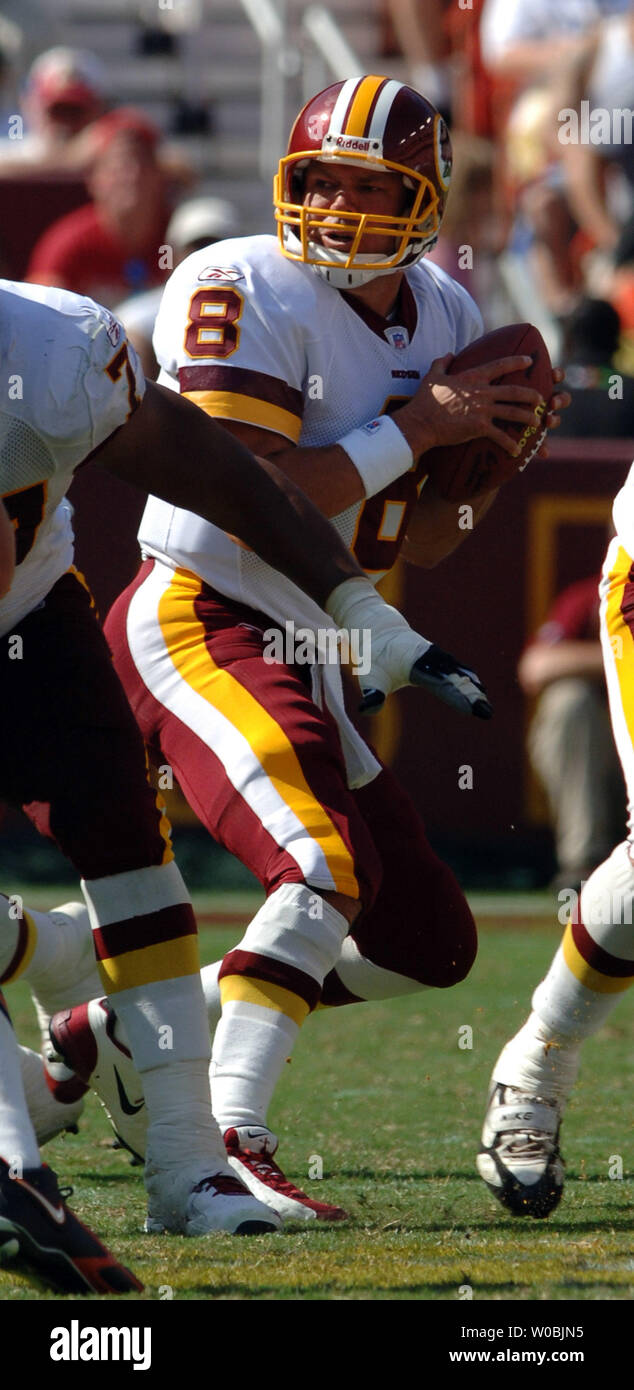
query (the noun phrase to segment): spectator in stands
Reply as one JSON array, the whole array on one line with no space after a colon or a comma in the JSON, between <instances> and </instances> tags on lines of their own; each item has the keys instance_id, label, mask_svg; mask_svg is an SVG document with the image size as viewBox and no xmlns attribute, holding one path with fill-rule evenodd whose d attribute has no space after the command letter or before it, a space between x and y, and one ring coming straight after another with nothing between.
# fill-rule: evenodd
<instances>
[{"instance_id":1,"label":"spectator in stands","mask_svg":"<svg viewBox=\"0 0 634 1390\"><path fill-rule=\"evenodd\" d=\"M468 290L480 308L487 331L513 321L513 308L499 274L498 258L505 244L509 228L509 218L505 215L495 178L495 148L492 142L458 131L452 138L454 160L451 186L439 242L429 257Z\"/></svg>"},{"instance_id":2,"label":"spectator in stands","mask_svg":"<svg viewBox=\"0 0 634 1390\"><path fill-rule=\"evenodd\" d=\"M599 637L598 576L570 586L559 595L540 629L521 657L518 669L519 682L526 696L537 697L537 708L529 733L529 753L533 767L547 791L552 817L558 868L556 886L576 888L609 853L621 837L624 812L623 781L611 733Z\"/></svg>"},{"instance_id":3,"label":"spectator in stands","mask_svg":"<svg viewBox=\"0 0 634 1390\"><path fill-rule=\"evenodd\" d=\"M105 73L99 60L92 54L70 48L58 47L49 50L39 56L32 65L27 76L22 106L24 133L17 139L15 130L9 131L0 144L0 171L15 174L22 167L28 175L40 170L46 173L75 166L76 161L76 137L104 112Z\"/></svg>"},{"instance_id":4,"label":"spectator in stands","mask_svg":"<svg viewBox=\"0 0 634 1390\"><path fill-rule=\"evenodd\" d=\"M611 304L603 300L583 298L564 325L564 336L561 360L566 369L566 387L571 392L572 401L563 421L560 434L569 437L601 437L624 438L634 437L634 379L616 370L615 357L620 345L621 329L619 315Z\"/></svg>"},{"instance_id":5,"label":"spectator in stands","mask_svg":"<svg viewBox=\"0 0 634 1390\"><path fill-rule=\"evenodd\" d=\"M592 245L605 253L616 248L623 225L634 210L634 149L631 132L614 114L611 132L602 131L602 143L585 140L563 144L561 148L567 197L578 226ZM634 104L634 5L631 0L629 13L609 18L595 34L593 42L571 69L559 95L559 108L580 111L582 101L588 101L590 111L629 112Z\"/></svg>"},{"instance_id":6,"label":"spectator in stands","mask_svg":"<svg viewBox=\"0 0 634 1390\"><path fill-rule=\"evenodd\" d=\"M398 46L405 60L407 72L405 80L426 97L449 119L451 115L452 78L446 15L451 0L387 0L386 8Z\"/></svg>"},{"instance_id":7,"label":"spectator in stands","mask_svg":"<svg viewBox=\"0 0 634 1390\"><path fill-rule=\"evenodd\" d=\"M578 54L596 26L609 16L623 13L629 9L630 0L557 0L556 5L550 0L492 0L486 0L481 20L481 41L483 58L489 69L504 80L515 79L520 86L537 83L541 85L559 73L563 65Z\"/></svg>"},{"instance_id":8,"label":"spectator in stands","mask_svg":"<svg viewBox=\"0 0 634 1390\"><path fill-rule=\"evenodd\" d=\"M160 249L165 245L169 210L165 179L157 158L159 130L134 108L121 108L101 118L92 130L95 152L94 163L87 182L94 201L58 220L38 241L32 252L26 278L31 282L57 286L88 295L111 307L122 296L165 282L170 267Z\"/></svg>"},{"instance_id":9,"label":"spectator in stands","mask_svg":"<svg viewBox=\"0 0 634 1390\"><path fill-rule=\"evenodd\" d=\"M496 104L509 118L512 162L516 148L530 144L538 148L537 164L530 183L520 187L517 178L511 191L520 213L511 255L522 260L530 276L530 294L556 333L555 319L570 313L585 284L581 258L584 250L569 201L562 163L563 146L558 140L557 113L564 103L557 91L561 76L573 62L582 64L595 46L598 26L611 16L626 13L632 0L558 0L556 5L547 0L486 0L481 21L482 54L494 81L506 96Z\"/></svg>"},{"instance_id":10,"label":"spectator in stands","mask_svg":"<svg viewBox=\"0 0 634 1390\"><path fill-rule=\"evenodd\" d=\"M170 249L173 268L195 251L227 238L241 235L240 226L240 215L236 207L226 200L209 196L203 196L183 202L175 210L166 229L165 242ZM158 373L158 364L154 355L152 344L154 325L163 292L163 286L133 296L115 306L115 313L123 323L127 334L140 357L145 376L154 380ZM211 255L210 264L215 262Z\"/></svg>"},{"instance_id":11,"label":"spectator in stands","mask_svg":"<svg viewBox=\"0 0 634 1390\"><path fill-rule=\"evenodd\" d=\"M627 360L629 370L634 374L634 216L632 216L623 228L617 244L611 257L600 278L601 292L618 312L622 331L622 357Z\"/></svg>"}]
</instances>

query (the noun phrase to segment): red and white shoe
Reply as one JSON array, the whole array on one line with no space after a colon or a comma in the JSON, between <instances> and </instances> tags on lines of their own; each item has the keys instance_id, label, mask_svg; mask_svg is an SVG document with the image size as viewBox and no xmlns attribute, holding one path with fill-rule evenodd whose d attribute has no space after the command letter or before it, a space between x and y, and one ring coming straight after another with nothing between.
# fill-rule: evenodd
<instances>
[{"instance_id":1,"label":"red and white shoe","mask_svg":"<svg viewBox=\"0 0 634 1390\"><path fill-rule=\"evenodd\" d=\"M19 1051L22 1080L27 1106L39 1146L43 1145L64 1131L77 1133L79 1119L83 1110L83 1097L89 1088L62 1064L53 1062L50 1071L47 1059L20 1044Z\"/></svg>"},{"instance_id":2,"label":"red and white shoe","mask_svg":"<svg viewBox=\"0 0 634 1390\"><path fill-rule=\"evenodd\" d=\"M168 1231L194 1237L222 1231L235 1235L257 1235L275 1232L282 1224L280 1217L270 1205L256 1199L242 1181L238 1181L228 1166L223 1165L221 1169L201 1178L182 1169L166 1170L153 1170L146 1165L145 1179L148 1196L148 1212L145 1224L145 1232L153 1234Z\"/></svg>"},{"instance_id":3,"label":"red and white shoe","mask_svg":"<svg viewBox=\"0 0 634 1390\"><path fill-rule=\"evenodd\" d=\"M278 1146L278 1139L268 1128L245 1125L228 1129L223 1136L231 1168L252 1193L280 1215L285 1222L297 1221L306 1222L317 1220L328 1222L348 1220L348 1215L342 1208L314 1200L288 1179L273 1158Z\"/></svg>"},{"instance_id":4,"label":"red and white shoe","mask_svg":"<svg viewBox=\"0 0 634 1390\"><path fill-rule=\"evenodd\" d=\"M54 1014L50 1024L50 1040L56 1055L79 1078L95 1090L104 1108L120 1144L142 1161L145 1153L147 1129L147 1113L141 1081L128 1048L116 1039L115 1032L116 1017L107 999L94 999L87 1003Z\"/></svg>"}]
</instances>

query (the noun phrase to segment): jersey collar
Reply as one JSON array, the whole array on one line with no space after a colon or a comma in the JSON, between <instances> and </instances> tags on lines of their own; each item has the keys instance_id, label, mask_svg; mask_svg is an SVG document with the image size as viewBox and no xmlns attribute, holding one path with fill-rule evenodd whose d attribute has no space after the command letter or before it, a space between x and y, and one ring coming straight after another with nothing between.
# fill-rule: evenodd
<instances>
[{"instance_id":1,"label":"jersey collar","mask_svg":"<svg viewBox=\"0 0 634 1390\"><path fill-rule=\"evenodd\" d=\"M386 338L386 330L402 326L406 329L411 343L417 326L417 308L415 299L405 275L401 281L393 315L389 320L369 307L358 297L344 290L338 291L350 307L378 337L389 342L389 338Z\"/></svg>"}]
</instances>

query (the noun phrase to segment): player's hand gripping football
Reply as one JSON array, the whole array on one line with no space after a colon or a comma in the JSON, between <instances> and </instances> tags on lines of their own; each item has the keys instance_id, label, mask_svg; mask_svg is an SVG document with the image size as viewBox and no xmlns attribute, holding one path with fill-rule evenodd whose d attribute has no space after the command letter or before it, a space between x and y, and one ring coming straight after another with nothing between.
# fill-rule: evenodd
<instances>
[{"instance_id":1,"label":"player's hand gripping football","mask_svg":"<svg viewBox=\"0 0 634 1390\"><path fill-rule=\"evenodd\" d=\"M371 647L370 666L366 673L358 676L363 698L359 708L363 713L373 713L380 709L389 694L407 685L422 686L461 713L469 713L486 720L492 716L492 709L478 676L449 654L414 631L396 609L386 604L367 579L351 579L339 585L329 597L326 607L339 629L369 631Z\"/></svg>"}]
</instances>

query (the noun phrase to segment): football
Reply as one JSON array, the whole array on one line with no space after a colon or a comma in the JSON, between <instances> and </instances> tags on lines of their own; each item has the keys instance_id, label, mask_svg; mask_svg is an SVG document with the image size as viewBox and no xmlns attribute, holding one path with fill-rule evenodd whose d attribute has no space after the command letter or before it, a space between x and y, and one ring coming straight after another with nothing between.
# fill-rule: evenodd
<instances>
[{"instance_id":1,"label":"football","mask_svg":"<svg viewBox=\"0 0 634 1390\"><path fill-rule=\"evenodd\" d=\"M508 421L499 421L500 427L517 439L522 451L515 458L487 437L476 438L463 445L433 448L424 456L429 475L441 496L450 501L466 501L503 484L528 464L542 445L547 431L545 426L528 426ZM547 415L548 403L554 391L552 367L547 347L539 331L527 322L499 328L476 340L454 358L448 368L448 376L505 356L530 355L533 363L526 369L503 377L506 384L531 386L539 391L544 401L543 418Z\"/></svg>"}]
</instances>

